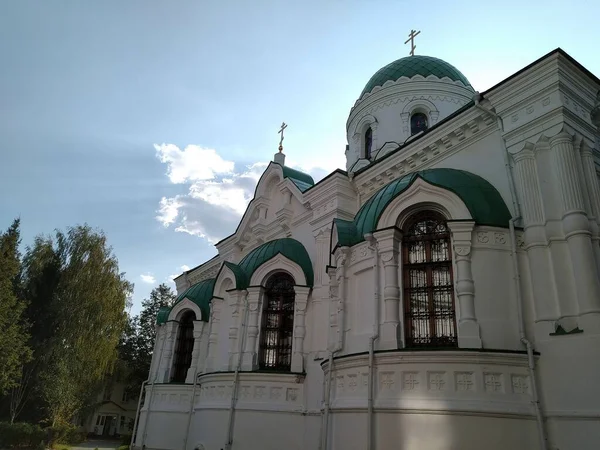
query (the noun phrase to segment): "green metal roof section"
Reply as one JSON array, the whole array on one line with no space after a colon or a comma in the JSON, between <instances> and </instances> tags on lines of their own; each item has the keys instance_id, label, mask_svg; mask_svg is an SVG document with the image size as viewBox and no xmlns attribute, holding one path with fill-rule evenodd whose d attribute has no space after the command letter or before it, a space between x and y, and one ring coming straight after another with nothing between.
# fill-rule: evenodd
<instances>
[{"instance_id":1,"label":"green metal roof section","mask_svg":"<svg viewBox=\"0 0 600 450\"><path fill-rule=\"evenodd\" d=\"M338 237L338 246L351 246L364 240L364 235L377 230L377 224L384 210L395 198L401 194L418 178L436 186L447 189L460 197L468 208L475 222L484 225L503 227L507 228L511 215L499 192L487 181L479 176L463 170L442 168L435 168L411 173L391 182L382 188L363 205L352 222L336 219L334 221Z\"/></svg>"},{"instance_id":2,"label":"green metal roof section","mask_svg":"<svg viewBox=\"0 0 600 450\"><path fill-rule=\"evenodd\" d=\"M304 246L297 240L290 238L284 238L267 242L253 250L240 261L235 270L231 266L236 266L230 262L228 265L236 275L236 289L245 289L248 285L253 274L260 266L274 257L278 254L281 254L299 265L305 274L307 285L313 286L314 282L314 274L311 260ZM238 277L236 270L243 272L243 276Z\"/></svg>"},{"instance_id":3,"label":"green metal roof section","mask_svg":"<svg viewBox=\"0 0 600 450\"><path fill-rule=\"evenodd\" d=\"M402 58L395 61L378 70L370 79L361 93L360 98L366 93L371 92L376 86L381 86L388 81L396 81L402 77L412 78L416 75L420 75L424 77L431 75L441 78L447 77L453 81L460 81L466 86L471 86L469 81L460 71L450 64L440 59L427 56L416 55Z\"/></svg>"},{"instance_id":4,"label":"green metal roof section","mask_svg":"<svg viewBox=\"0 0 600 450\"><path fill-rule=\"evenodd\" d=\"M193 302L200 308L202 316L201 320L207 322L208 322L210 313L210 300L212 299L215 282L215 278L211 278L202 281L190 287L176 298L175 305L186 298Z\"/></svg>"},{"instance_id":5,"label":"green metal roof section","mask_svg":"<svg viewBox=\"0 0 600 450\"><path fill-rule=\"evenodd\" d=\"M289 167L280 164L283 172L284 178L289 178L298 188L302 192L307 190L315 184L314 180L310 175Z\"/></svg>"},{"instance_id":6,"label":"green metal roof section","mask_svg":"<svg viewBox=\"0 0 600 450\"><path fill-rule=\"evenodd\" d=\"M161 325L167 322L169 314L171 310L171 308L166 306L159 307L159 311L157 315L157 322L156 320L157 325Z\"/></svg>"},{"instance_id":7,"label":"green metal roof section","mask_svg":"<svg viewBox=\"0 0 600 450\"><path fill-rule=\"evenodd\" d=\"M229 262L224 262L224 266L228 267L233 273L235 277L236 281L236 289L244 289L248 286L249 282L249 278L244 271L239 265Z\"/></svg>"}]
</instances>

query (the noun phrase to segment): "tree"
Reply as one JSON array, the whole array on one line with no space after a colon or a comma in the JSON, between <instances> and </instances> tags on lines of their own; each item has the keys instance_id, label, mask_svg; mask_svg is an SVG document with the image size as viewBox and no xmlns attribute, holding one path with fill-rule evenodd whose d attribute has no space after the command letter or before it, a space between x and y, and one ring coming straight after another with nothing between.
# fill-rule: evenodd
<instances>
[{"instance_id":1,"label":"tree","mask_svg":"<svg viewBox=\"0 0 600 450\"><path fill-rule=\"evenodd\" d=\"M105 376L113 370L117 357L117 345L127 321L125 306L133 287L119 271L118 263L102 232L92 230L88 225L68 228L66 233L56 231L54 237L37 237L24 258L24 293L29 301L28 317L32 324L32 340L40 398L45 404L52 423L67 422L93 398L92 391L97 390Z\"/></svg>"},{"instance_id":2,"label":"tree","mask_svg":"<svg viewBox=\"0 0 600 450\"><path fill-rule=\"evenodd\" d=\"M127 376L129 389L137 392L141 384L148 376L150 368L156 335L156 321L159 309L164 306L171 307L176 297L170 287L165 284L160 284L151 291L149 298L142 301L142 309L139 316L130 317L126 326L119 345L119 359L126 363L128 370Z\"/></svg>"},{"instance_id":3,"label":"tree","mask_svg":"<svg viewBox=\"0 0 600 450\"><path fill-rule=\"evenodd\" d=\"M31 358L31 351L27 345L28 337L26 324L24 320L25 303L19 295L21 265L18 247L20 242L20 222L17 218L5 233L0 234L0 368L0 394L4 394L10 389L18 386L24 364Z\"/></svg>"}]
</instances>

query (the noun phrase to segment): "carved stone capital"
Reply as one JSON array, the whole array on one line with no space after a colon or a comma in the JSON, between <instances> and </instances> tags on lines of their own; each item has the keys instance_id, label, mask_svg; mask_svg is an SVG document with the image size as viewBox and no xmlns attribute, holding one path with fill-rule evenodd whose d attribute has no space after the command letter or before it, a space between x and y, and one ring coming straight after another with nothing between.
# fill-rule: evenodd
<instances>
[{"instance_id":1,"label":"carved stone capital","mask_svg":"<svg viewBox=\"0 0 600 450\"><path fill-rule=\"evenodd\" d=\"M454 250L457 255L462 256L466 256L470 254L471 249L471 245L454 245Z\"/></svg>"}]
</instances>

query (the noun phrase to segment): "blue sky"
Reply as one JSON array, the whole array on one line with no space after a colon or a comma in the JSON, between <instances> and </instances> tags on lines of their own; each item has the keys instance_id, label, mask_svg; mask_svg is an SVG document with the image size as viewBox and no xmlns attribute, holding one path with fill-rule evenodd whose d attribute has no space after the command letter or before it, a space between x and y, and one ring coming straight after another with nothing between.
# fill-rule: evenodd
<instances>
[{"instance_id":1,"label":"blue sky","mask_svg":"<svg viewBox=\"0 0 600 450\"><path fill-rule=\"evenodd\" d=\"M104 230L129 280L135 283L134 310L155 285L215 255L212 242L233 232L259 174L278 147L277 129L283 120L289 124L284 142L289 163L312 173L317 179L337 167L344 167L345 123L350 108L370 76L380 67L409 53L404 41L411 28L421 30L416 53L439 57L458 67L479 91L485 90L556 47L561 47L595 74L600 75L598 52L600 4L589 3L572 14L566 2L493 2L308 0L297 2L280 0L194 1L108 0L98 1L0 1L0 228L6 228L20 214L24 244L30 243L35 235L84 222Z\"/></svg>"}]
</instances>

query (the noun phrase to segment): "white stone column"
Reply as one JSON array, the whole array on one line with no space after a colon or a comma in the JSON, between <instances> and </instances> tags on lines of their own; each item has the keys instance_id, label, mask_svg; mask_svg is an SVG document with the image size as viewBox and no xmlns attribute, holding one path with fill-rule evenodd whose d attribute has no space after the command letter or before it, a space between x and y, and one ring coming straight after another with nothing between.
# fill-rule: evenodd
<instances>
[{"instance_id":1,"label":"white stone column","mask_svg":"<svg viewBox=\"0 0 600 450\"><path fill-rule=\"evenodd\" d=\"M584 204L581 185L579 181L573 144L573 136L563 131L550 139L553 159L553 167L559 186L562 210L563 210L562 221L563 229L569 248L575 281L579 311L580 321L579 327L585 330L600 331L600 285L595 268L595 259L593 251L588 219L584 211Z\"/></svg>"},{"instance_id":2,"label":"white stone column","mask_svg":"<svg viewBox=\"0 0 600 450\"><path fill-rule=\"evenodd\" d=\"M220 324L220 319L223 303L223 299L215 297L211 300L211 303L210 332L208 342L208 354L206 362L206 372L211 372L217 370L218 346L218 340Z\"/></svg>"},{"instance_id":3,"label":"white stone column","mask_svg":"<svg viewBox=\"0 0 600 450\"><path fill-rule=\"evenodd\" d=\"M309 295L312 288L305 286L294 286L295 295L294 306L294 320L293 343L291 366L291 372L304 372L304 341L306 333L305 322L305 318Z\"/></svg>"},{"instance_id":4,"label":"white stone column","mask_svg":"<svg viewBox=\"0 0 600 450\"><path fill-rule=\"evenodd\" d=\"M210 323L206 322L204 328L203 326L202 335L200 339L201 344L200 349L198 365L198 373L203 373L207 372L207 366L209 343L210 327Z\"/></svg>"},{"instance_id":5,"label":"white stone column","mask_svg":"<svg viewBox=\"0 0 600 450\"><path fill-rule=\"evenodd\" d=\"M401 345L400 308L399 267L399 261L400 243L402 234L398 229L394 228L375 232L374 235L377 241L380 258L383 264L384 282L383 295L382 295L384 306L383 323L381 327L379 346L380 349L398 349ZM379 283L380 279L375 281Z\"/></svg>"},{"instance_id":6,"label":"white stone column","mask_svg":"<svg viewBox=\"0 0 600 450\"><path fill-rule=\"evenodd\" d=\"M337 312L338 308L339 295L338 288L337 271L335 267L329 267L327 273L329 277L329 300L330 304L328 309L329 315L329 319L328 323L330 331L328 334L328 350L335 348L336 342L335 336L337 336L338 316Z\"/></svg>"},{"instance_id":7,"label":"white stone column","mask_svg":"<svg viewBox=\"0 0 600 450\"><path fill-rule=\"evenodd\" d=\"M262 299L264 289L260 286L248 287L248 299L247 297L249 312L248 316L247 335L244 352L242 359L242 370L248 371L255 370L258 366L258 361L257 354L258 348L257 341L259 333L259 324L260 314L262 310Z\"/></svg>"},{"instance_id":8,"label":"white stone column","mask_svg":"<svg viewBox=\"0 0 600 450\"><path fill-rule=\"evenodd\" d=\"M164 351L163 342L166 338L166 324L156 325L156 335L155 342L153 350L153 354L148 378L152 383L156 379L158 379L160 367L163 357Z\"/></svg>"},{"instance_id":9,"label":"white stone column","mask_svg":"<svg viewBox=\"0 0 600 450\"><path fill-rule=\"evenodd\" d=\"M158 377L157 382L168 383L170 379L171 370L173 365L173 359L174 349L179 323L175 321L170 321L165 324L165 341L163 350L163 354L159 368L160 372Z\"/></svg>"},{"instance_id":10,"label":"white stone column","mask_svg":"<svg viewBox=\"0 0 600 450\"><path fill-rule=\"evenodd\" d=\"M597 274L600 274L600 229L598 225L600 222L600 187L598 181L592 149L584 140L581 145L581 158L583 173L584 171L585 181L588 191L591 209L594 217L590 222L590 226L592 233L592 243L596 264Z\"/></svg>"},{"instance_id":11,"label":"white stone column","mask_svg":"<svg viewBox=\"0 0 600 450\"><path fill-rule=\"evenodd\" d=\"M475 222L447 222L452 234L453 258L456 268L456 275L455 288L458 306L458 344L460 348L482 348L482 344L479 325L477 321L475 310L475 285L473 280L471 264L471 252L472 234Z\"/></svg>"},{"instance_id":12,"label":"white stone column","mask_svg":"<svg viewBox=\"0 0 600 450\"><path fill-rule=\"evenodd\" d=\"M232 291L227 294L228 303L232 316L228 334L229 342L229 370L234 370L236 365L237 357L239 350L238 345L238 341L240 321L240 311L242 306L244 291Z\"/></svg>"},{"instance_id":13,"label":"white stone column","mask_svg":"<svg viewBox=\"0 0 600 450\"><path fill-rule=\"evenodd\" d=\"M199 358L201 350L201 339L204 327L206 323L202 321L194 321L193 324L194 328L193 333L194 338L194 342L192 354L192 359L190 367L187 373L185 383L194 383L194 375L201 372L198 367L199 362Z\"/></svg>"},{"instance_id":14,"label":"white stone column","mask_svg":"<svg viewBox=\"0 0 600 450\"><path fill-rule=\"evenodd\" d=\"M544 223L545 217L539 185L539 180L533 144L527 143L521 150L513 154L515 179L522 218L524 223L524 241L528 259L531 276L535 310L536 334L545 336L554 331L554 321L559 317L557 296L553 276L554 270L550 258Z\"/></svg>"}]
</instances>

